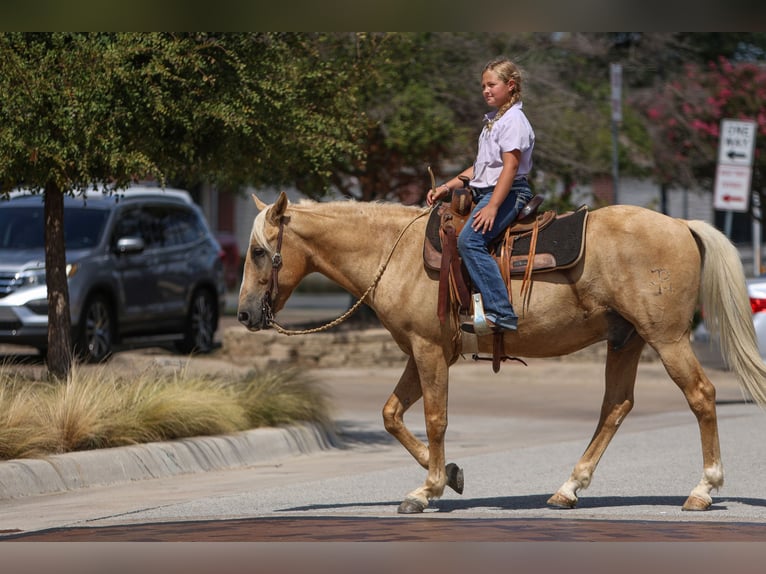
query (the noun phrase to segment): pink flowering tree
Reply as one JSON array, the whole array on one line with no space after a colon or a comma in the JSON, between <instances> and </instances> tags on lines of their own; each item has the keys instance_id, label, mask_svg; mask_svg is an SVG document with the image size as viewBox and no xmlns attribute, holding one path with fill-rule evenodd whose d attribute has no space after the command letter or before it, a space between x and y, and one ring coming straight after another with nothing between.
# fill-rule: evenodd
<instances>
[{"instance_id":1,"label":"pink flowering tree","mask_svg":"<svg viewBox=\"0 0 766 574\"><path fill-rule=\"evenodd\" d=\"M688 65L682 76L668 82L657 92L637 103L645 112L654 144L655 167L657 180L662 184L686 187L700 186L712 189L717 159L720 123L723 118L753 120L757 122L756 148L754 158L752 187L763 195L766 170L766 156L763 152L766 141L766 66L751 62L737 63L722 57L706 66Z\"/></svg>"}]
</instances>

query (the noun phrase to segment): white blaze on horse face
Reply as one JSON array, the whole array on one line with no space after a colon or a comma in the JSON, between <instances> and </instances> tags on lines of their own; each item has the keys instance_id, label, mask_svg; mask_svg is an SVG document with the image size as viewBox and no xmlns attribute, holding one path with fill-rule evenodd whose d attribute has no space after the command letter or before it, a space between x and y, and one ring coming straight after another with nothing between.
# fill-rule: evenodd
<instances>
[{"instance_id":1,"label":"white blaze on horse face","mask_svg":"<svg viewBox=\"0 0 766 574\"><path fill-rule=\"evenodd\" d=\"M254 220L250 238L250 247L251 249L256 246L265 250L270 258L273 254L275 249L271 245L266 235L267 210L262 210L257 215Z\"/></svg>"},{"instance_id":2,"label":"white blaze on horse face","mask_svg":"<svg viewBox=\"0 0 766 574\"><path fill-rule=\"evenodd\" d=\"M271 267L265 263L270 262L271 249L264 236L263 230L265 226L265 211L262 210L255 218L251 232L248 249L246 255L242 281L238 299L239 313L244 311L252 315L261 312L261 300L268 284Z\"/></svg>"}]
</instances>

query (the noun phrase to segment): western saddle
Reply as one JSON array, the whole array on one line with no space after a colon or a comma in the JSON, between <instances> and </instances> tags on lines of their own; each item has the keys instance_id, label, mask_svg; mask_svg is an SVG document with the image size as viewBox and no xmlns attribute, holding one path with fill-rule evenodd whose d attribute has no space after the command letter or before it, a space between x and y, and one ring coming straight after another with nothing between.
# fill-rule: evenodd
<instances>
[{"instance_id":1,"label":"western saddle","mask_svg":"<svg viewBox=\"0 0 766 574\"><path fill-rule=\"evenodd\" d=\"M523 275L521 291L523 309L528 303L533 272L560 269L573 266L579 261L584 247L584 232L587 210L584 206L574 212L558 215L553 210L537 213L544 197L535 195L506 230L489 247L499 267L508 291L508 297L512 302L511 275ZM460 315L476 315L477 311L483 315L471 294L471 282L457 250L457 237L469 219L475 204L466 179L461 178L465 186L453 192L450 199L437 205L432 211L427 225L424 246L424 263L427 268L439 272L439 291L437 313L441 324L445 322L453 306ZM493 333L493 370L497 373L501 361L509 359L523 361L503 354L504 344L503 332ZM474 354L474 360L485 359Z\"/></svg>"}]
</instances>

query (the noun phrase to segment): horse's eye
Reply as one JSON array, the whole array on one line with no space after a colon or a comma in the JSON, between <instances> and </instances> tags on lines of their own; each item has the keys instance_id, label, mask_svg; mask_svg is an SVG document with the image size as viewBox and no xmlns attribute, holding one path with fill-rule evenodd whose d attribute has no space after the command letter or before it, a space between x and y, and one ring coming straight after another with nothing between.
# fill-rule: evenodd
<instances>
[{"instance_id":1,"label":"horse's eye","mask_svg":"<svg viewBox=\"0 0 766 574\"><path fill-rule=\"evenodd\" d=\"M256 259L256 258L260 258L264 256L266 252L262 247L253 247L251 250L251 258Z\"/></svg>"}]
</instances>

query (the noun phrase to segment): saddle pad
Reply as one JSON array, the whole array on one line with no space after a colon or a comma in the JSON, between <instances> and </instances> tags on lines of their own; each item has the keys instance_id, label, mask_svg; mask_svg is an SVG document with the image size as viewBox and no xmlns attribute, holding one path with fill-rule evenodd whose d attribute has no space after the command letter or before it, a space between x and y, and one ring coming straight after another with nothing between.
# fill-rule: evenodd
<instances>
[{"instance_id":1,"label":"saddle pad","mask_svg":"<svg viewBox=\"0 0 766 574\"><path fill-rule=\"evenodd\" d=\"M575 264L580 257L584 244L584 228L588 211L586 206L582 206L577 211L559 216L546 228L539 233L535 251L537 255L550 254L555 258L555 268L565 268ZM529 254L532 235L528 233L517 238L513 244L512 257L521 257Z\"/></svg>"}]
</instances>

